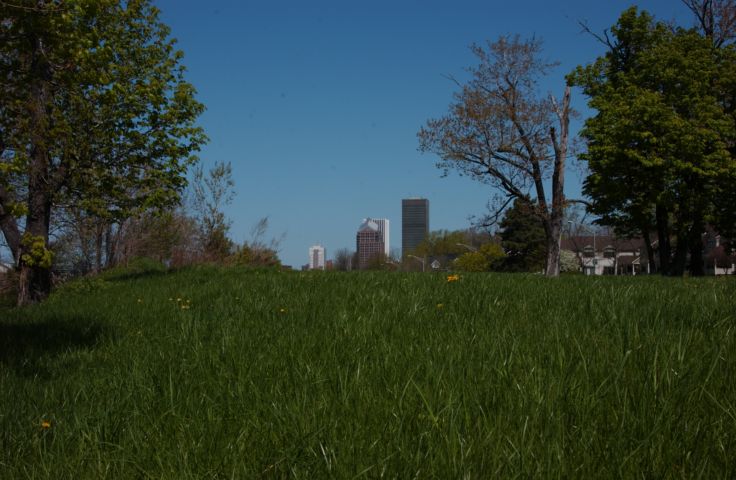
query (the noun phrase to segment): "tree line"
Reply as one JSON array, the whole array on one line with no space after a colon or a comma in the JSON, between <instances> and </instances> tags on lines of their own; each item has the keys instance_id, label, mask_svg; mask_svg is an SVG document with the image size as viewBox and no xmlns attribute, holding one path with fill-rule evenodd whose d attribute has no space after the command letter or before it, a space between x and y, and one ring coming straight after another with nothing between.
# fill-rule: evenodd
<instances>
[{"instance_id":1,"label":"tree line","mask_svg":"<svg viewBox=\"0 0 736 480\"><path fill-rule=\"evenodd\" d=\"M736 90L736 2L732 0L682 0L693 14L695 28L667 24L636 8L625 10L615 25L603 33L588 32L607 49L600 58L569 73L556 96L541 93L539 83L557 64L544 59L541 40L509 36L471 48L479 63L469 69L470 79L460 83L447 115L431 120L418 132L420 150L438 155L440 169L457 170L499 191L483 224L492 225L519 200L536 216L544 236L543 269L550 277L560 273L560 244L565 212L575 201L586 205L600 223L623 235L643 237L651 260L658 254L657 268L665 275L702 274L702 233L706 227L715 229L726 239L736 238L735 94ZM52 265L78 255L77 268L95 271L136 253L158 251L161 258L236 258L243 263L278 264L274 243L263 242L263 225L256 227L257 240L238 246L226 236L229 225L220 208L232 199L229 164L218 164L207 174L199 170L188 193L195 201L183 202L190 172L198 163L197 153L208 139L196 121L205 108L184 76L183 56L151 0L20 0L0 3L0 230L18 271L18 304L42 301L52 288ZM581 89L595 114L586 120L580 135L586 147L578 152L570 132L571 97L574 86ZM565 171L572 156L578 156L588 168L583 200L565 196Z\"/></svg>"},{"instance_id":2,"label":"tree line","mask_svg":"<svg viewBox=\"0 0 736 480\"><path fill-rule=\"evenodd\" d=\"M230 164L218 164L208 173L196 169L191 202L181 202L188 183L187 174L198 163L197 153L208 139L196 120L206 108L196 98L195 88L184 78L183 56L151 0L17 0L13 2L0 1L0 203L0 230L18 271L18 305L40 301L49 294L52 284L52 265L85 271L100 269L135 255L208 259L236 255L240 262L253 259L273 263L279 260L264 244L235 246L226 236L228 224L219 208L231 200Z\"/></svg>"},{"instance_id":3,"label":"tree line","mask_svg":"<svg viewBox=\"0 0 736 480\"><path fill-rule=\"evenodd\" d=\"M470 80L459 85L447 115L429 121L418 133L420 150L439 156L438 168L454 170L494 187L497 193L484 223L494 224L513 201L534 196L533 211L545 233L545 274L558 276L564 210L577 202L585 205L598 224L613 228L618 235L643 237L651 262L657 253L658 262L652 265L665 275L703 275L703 235L707 227L717 230L725 241L736 239L736 159L735 87L736 75L736 3L732 0L682 0L695 17L695 28L667 24L634 7L623 12L614 27L600 34L584 29L607 48L604 54L589 65L581 66L566 76L562 96L542 95L538 83L557 64L543 60L541 40L507 36L471 49L480 62L469 70ZM586 120L580 135L585 147L580 153L571 148L569 127L571 87L580 87L595 115ZM576 154L588 169L582 199L568 199L564 193L566 159Z\"/></svg>"}]
</instances>

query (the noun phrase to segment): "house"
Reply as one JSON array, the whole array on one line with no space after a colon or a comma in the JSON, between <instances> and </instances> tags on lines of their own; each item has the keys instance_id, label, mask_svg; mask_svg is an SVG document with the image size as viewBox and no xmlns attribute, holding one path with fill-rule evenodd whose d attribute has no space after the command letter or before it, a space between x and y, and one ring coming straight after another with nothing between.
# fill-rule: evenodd
<instances>
[{"instance_id":1,"label":"house","mask_svg":"<svg viewBox=\"0 0 736 480\"><path fill-rule=\"evenodd\" d=\"M704 236L704 253L703 258L706 275L731 275L736 274L736 251L728 251L722 241L721 237L718 233L708 230Z\"/></svg>"},{"instance_id":2,"label":"house","mask_svg":"<svg viewBox=\"0 0 736 480\"><path fill-rule=\"evenodd\" d=\"M580 270L587 275L633 275L653 273L647 255L647 249L643 238L624 239L611 235L596 235L594 236L572 236L562 239L561 249L573 252L580 262ZM703 236L703 258L706 275L723 275L736 274L736 252L728 251L722 242L719 234L708 230ZM652 246L655 253L655 264L659 263L656 256L657 240L652 239Z\"/></svg>"},{"instance_id":3,"label":"house","mask_svg":"<svg viewBox=\"0 0 736 480\"><path fill-rule=\"evenodd\" d=\"M572 236L562 239L561 249L573 252L580 262L580 270L587 275L634 275L651 273L644 240L640 238L626 239L616 237L612 235L597 235L595 236Z\"/></svg>"}]
</instances>

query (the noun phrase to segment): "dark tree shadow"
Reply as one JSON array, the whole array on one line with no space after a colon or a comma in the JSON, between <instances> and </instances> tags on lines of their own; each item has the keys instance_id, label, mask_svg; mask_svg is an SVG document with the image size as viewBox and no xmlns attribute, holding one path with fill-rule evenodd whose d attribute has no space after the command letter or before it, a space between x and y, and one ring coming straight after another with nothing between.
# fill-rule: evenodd
<instances>
[{"instance_id":1,"label":"dark tree shadow","mask_svg":"<svg viewBox=\"0 0 736 480\"><path fill-rule=\"evenodd\" d=\"M112 337L111 329L97 322L80 319L74 319L68 321L62 320L31 322L16 321L4 323L0 323L0 367L4 366L14 370L20 375L45 376L58 356L71 351L92 349L103 340Z\"/></svg>"}]
</instances>

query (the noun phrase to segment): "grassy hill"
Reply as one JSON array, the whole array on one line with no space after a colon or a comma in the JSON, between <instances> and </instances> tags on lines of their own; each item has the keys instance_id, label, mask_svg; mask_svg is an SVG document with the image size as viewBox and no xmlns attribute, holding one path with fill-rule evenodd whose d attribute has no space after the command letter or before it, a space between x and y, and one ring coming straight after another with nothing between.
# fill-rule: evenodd
<instances>
[{"instance_id":1,"label":"grassy hill","mask_svg":"<svg viewBox=\"0 0 736 480\"><path fill-rule=\"evenodd\" d=\"M0 309L0 478L442 478L554 477L571 478L669 477L734 478L736 470L736 279L588 278L578 276L549 280L539 276L476 274L450 281L440 274L302 273L250 272L233 269L198 268L172 273L119 274L68 284L42 305L22 310Z\"/></svg>"}]
</instances>

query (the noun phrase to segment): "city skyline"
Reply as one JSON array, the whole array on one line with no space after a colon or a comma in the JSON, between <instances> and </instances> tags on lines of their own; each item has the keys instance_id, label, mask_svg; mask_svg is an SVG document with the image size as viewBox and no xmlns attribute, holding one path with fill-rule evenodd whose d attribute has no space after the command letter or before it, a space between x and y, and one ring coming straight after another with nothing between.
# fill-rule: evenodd
<instances>
[{"instance_id":1,"label":"city skyline","mask_svg":"<svg viewBox=\"0 0 736 480\"><path fill-rule=\"evenodd\" d=\"M492 187L452 173L446 177L435 166L438 158L418 152L417 131L429 120L445 113L457 87L448 77L465 80L466 68L477 63L468 46L508 34L543 39L544 56L561 64L539 83L540 90L559 96L565 87L565 75L578 65L590 63L606 49L589 34L581 33L579 22L585 22L595 33L610 28L631 2L622 0L606 2L525 0L503 5L478 0L386 2L291 1L265 2L154 0L182 51L187 78L198 91L197 98L208 107L199 122L211 140L199 153L204 170L218 161L231 161L237 196L224 213L232 220L231 237L238 244L251 240L251 230L261 217L269 217L269 237L278 238L285 234L278 253L284 264L303 265L305 249L317 237L332 251L353 246L355 221L368 214L394 220L402 218L398 199L421 195L432 199L432 225L450 230L469 228L473 217L481 217L493 193ZM689 26L692 16L678 0L644 0L636 3L660 18ZM566 182L567 198L580 197L581 169L571 166ZM573 90L573 106L583 115L571 125L574 135L588 112L583 93ZM389 241L389 248L401 247L397 234ZM321 212L319 222L303 212Z\"/></svg>"}]
</instances>

